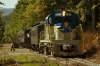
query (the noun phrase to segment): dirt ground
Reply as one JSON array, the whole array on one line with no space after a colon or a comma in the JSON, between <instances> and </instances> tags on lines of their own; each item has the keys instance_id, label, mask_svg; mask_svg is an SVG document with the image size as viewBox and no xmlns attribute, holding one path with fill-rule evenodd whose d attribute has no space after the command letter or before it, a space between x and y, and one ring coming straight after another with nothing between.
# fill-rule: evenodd
<instances>
[{"instance_id":1,"label":"dirt ground","mask_svg":"<svg viewBox=\"0 0 100 66\"><path fill-rule=\"evenodd\" d=\"M35 54L37 53L29 50L30 49L22 48L24 49L20 48L15 48L15 51L11 51L11 48L10 43L4 43L6 44L2 44L1 48L0 46L0 66L7 66L5 65L10 66L19 66L14 59L2 60L1 57L3 57L9 55L17 55L24 54L27 55L25 54L32 55L35 53Z\"/></svg>"},{"instance_id":2,"label":"dirt ground","mask_svg":"<svg viewBox=\"0 0 100 66\"><path fill-rule=\"evenodd\" d=\"M19 53L17 54L22 53L32 53L33 51L28 50L30 49L22 48L15 48L15 51L11 51L11 48L10 43L7 43L3 44L1 48L0 53L2 52L15 53L15 54Z\"/></svg>"}]
</instances>

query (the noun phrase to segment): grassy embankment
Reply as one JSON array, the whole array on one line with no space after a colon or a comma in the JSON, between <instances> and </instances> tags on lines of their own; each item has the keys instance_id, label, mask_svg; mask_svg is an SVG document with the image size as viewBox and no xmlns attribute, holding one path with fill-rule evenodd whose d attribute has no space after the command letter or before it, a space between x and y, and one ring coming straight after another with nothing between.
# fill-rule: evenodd
<instances>
[{"instance_id":1,"label":"grassy embankment","mask_svg":"<svg viewBox=\"0 0 100 66\"><path fill-rule=\"evenodd\" d=\"M1 58L2 59L2 65L5 65L6 66L7 65L19 66L20 65L20 66L58 66L58 64L54 62L51 61L48 61L44 58L36 55L33 56L32 55L24 55L24 54L20 54L20 55L12 55L12 56L10 55L10 56L9 55ZM16 63L16 62L18 62ZM17 64L18 63L18 64Z\"/></svg>"}]
</instances>

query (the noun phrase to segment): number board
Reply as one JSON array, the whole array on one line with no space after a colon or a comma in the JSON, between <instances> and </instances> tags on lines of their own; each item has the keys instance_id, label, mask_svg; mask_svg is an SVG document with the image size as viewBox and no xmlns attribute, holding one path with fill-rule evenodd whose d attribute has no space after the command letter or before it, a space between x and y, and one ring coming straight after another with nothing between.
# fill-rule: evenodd
<instances>
[{"instance_id":1,"label":"number board","mask_svg":"<svg viewBox=\"0 0 100 66\"><path fill-rule=\"evenodd\" d=\"M61 13L55 13L55 16L61 16ZM73 14L70 13L66 13L66 16L71 16Z\"/></svg>"}]
</instances>

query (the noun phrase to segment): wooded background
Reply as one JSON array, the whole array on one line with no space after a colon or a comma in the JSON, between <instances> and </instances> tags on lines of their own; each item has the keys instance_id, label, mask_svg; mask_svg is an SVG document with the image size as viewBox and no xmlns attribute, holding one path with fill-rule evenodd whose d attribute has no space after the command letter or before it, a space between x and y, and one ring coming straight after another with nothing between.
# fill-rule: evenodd
<instances>
[{"instance_id":1,"label":"wooded background","mask_svg":"<svg viewBox=\"0 0 100 66\"><path fill-rule=\"evenodd\" d=\"M0 42L8 42L12 40L10 39L16 38L18 33L21 29L24 29L28 27L33 25L33 24L38 22L41 21L45 20L45 17L49 14L55 11L60 10L63 6L66 10L74 12L79 16L81 21L83 25L83 29L85 30L85 29L89 28L93 29L91 28L92 22L92 13L94 8L99 4L100 4L100 0L19 0L18 3L17 5L16 3L16 6L13 12L10 14L6 16L2 17L2 12L0 12ZM2 2L1 4L3 4Z\"/></svg>"}]
</instances>

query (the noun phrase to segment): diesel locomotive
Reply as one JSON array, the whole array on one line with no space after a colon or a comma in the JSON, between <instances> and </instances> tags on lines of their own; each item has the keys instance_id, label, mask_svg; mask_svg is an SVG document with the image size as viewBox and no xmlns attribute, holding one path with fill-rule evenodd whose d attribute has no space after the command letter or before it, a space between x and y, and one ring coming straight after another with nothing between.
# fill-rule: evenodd
<instances>
[{"instance_id":1,"label":"diesel locomotive","mask_svg":"<svg viewBox=\"0 0 100 66\"><path fill-rule=\"evenodd\" d=\"M23 47L29 48L37 51L40 53L49 55L51 54L55 56L73 56L82 55L83 53L84 42L83 39L83 34L82 25L81 25L79 17L73 12L68 12L70 11L61 10L63 11L57 11L50 14L45 18L45 21L42 21L36 24L35 24L31 27L24 29L20 31L19 30L18 37L19 35L18 39L20 40L20 46Z\"/></svg>"}]
</instances>

